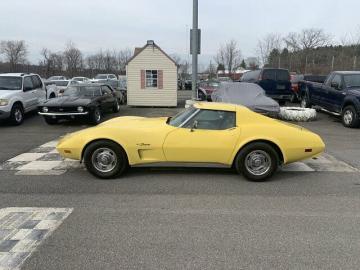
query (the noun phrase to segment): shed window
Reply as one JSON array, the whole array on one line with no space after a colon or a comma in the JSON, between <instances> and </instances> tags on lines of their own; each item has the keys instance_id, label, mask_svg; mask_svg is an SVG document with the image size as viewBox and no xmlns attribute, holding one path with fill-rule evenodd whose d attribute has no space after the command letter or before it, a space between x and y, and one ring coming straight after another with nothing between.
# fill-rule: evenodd
<instances>
[{"instance_id":1,"label":"shed window","mask_svg":"<svg viewBox=\"0 0 360 270\"><path fill-rule=\"evenodd\" d=\"M152 87L157 88L158 86L158 71L156 70L146 70L146 87Z\"/></svg>"}]
</instances>

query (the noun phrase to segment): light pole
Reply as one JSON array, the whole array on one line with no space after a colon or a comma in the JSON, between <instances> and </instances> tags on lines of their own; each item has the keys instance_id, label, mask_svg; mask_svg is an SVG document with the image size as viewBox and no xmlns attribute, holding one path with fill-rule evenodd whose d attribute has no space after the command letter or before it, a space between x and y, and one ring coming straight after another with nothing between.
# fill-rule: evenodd
<instances>
[{"instance_id":1,"label":"light pole","mask_svg":"<svg viewBox=\"0 0 360 270\"><path fill-rule=\"evenodd\" d=\"M198 99L197 90L197 85L198 65L198 54L200 50L199 45L200 41L199 43L198 16L198 0L193 0L193 28L191 32L191 44L192 64L192 100L196 100Z\"/></svg>"}]
</instances>

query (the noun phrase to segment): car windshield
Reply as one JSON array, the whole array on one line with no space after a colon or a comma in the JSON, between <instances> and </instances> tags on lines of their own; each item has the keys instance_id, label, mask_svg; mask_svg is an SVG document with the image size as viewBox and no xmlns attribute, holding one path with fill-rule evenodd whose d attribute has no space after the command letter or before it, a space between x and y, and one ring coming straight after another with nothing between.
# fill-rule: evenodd
<instances>
[{"instance_id":1,"label":"car windshield","mask_svg":"<svg viewBox=\"0 0 360 270\"><path fill-rule=\"evenodd\" d=\"M360 74L353 74L351 75L345 75L344 78L346 86L347 87L360 87Z\"/></svg>"},{"instance_id":2,"label":"car windshield","mask_svg":"<svg viewBox=\"0 0 360 270\"><path fill-rule=\"evenodd\" d=\"M170 125L176 127L180 127L184 122L185 121L198 110L198 109L192 106L185 110L181 112L175 116L171 118L169 118L168 123Z\"/></svg>"},{"instance_id":3,"label":"car windshield","mask_svg":"<svg viewBox=\"0 0 360 270\"><path fill-rule=\"evenodd\" d=\"M63 87L68 86L69 82L70 81L53 81L52 83L56 85L57 86Z\"/></svg>"},{"instance_id":4,"label":"car windshield","mask_svg":"<svg viewBox=\"0 0 360 270\"><path fill-rule=\"evenodd\" d=\"M0 90L21 90L22 88L22 78L20 77L14 77L0 76Z\"/></svg>"},{"instance_id":5,"label":"car windshield","mask_svg":"<svg viewBox=\"0 0 360 270\"><path fill-rule=\"evenodd\" d=\"M76 81L82 81L85 79L81 77L76 77L71 80Z\"/></svg>"},{"instance_id":6,"label":"car windshield","mask_svg":"<svg viewBox=\"0 0 360 270\"><path fill-rule=\"evenodd\" d=\"M84 96L88 97L101 96L101 94L100 87L88 86L86 87L70 87L64 91L63 96Z\"/></svg>"},{"instance_id":7,"label":"car windshield","mask_svg":"<svg viewBox=\"0 0 360 270\"><path fill-rule=\"evenodd\" d=\"M107 79L107 75L98 75L94 78L97 79Z\"/></svg>"}]
</instances>

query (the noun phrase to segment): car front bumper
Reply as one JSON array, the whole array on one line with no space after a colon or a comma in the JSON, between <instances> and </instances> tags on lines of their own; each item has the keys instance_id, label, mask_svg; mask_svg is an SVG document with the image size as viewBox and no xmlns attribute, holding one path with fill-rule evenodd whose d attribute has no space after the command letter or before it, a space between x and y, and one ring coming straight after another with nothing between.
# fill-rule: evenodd
<instances>
[{"instance_id":1,"label":"car front bumper","mask_svg":"<svg viewBox=\"0 0 360 270\"><path fill-rule=\"evenodd\" d=\"M78 116L84 116L89 114L89 112L75 112L77 113L73 112L72 113L70 112L46 112L48 113L42 112L38 112L38 114L45 116L55 117Z\"/></svg>"},{"instance_id":2,"label":"car front bumper","mask_svg":"<svg viewBox=\"0 0 360 270\"><path fill-rule=\"evenodd\" d=\"M10 111L0 110L0 119L8 119L10 117L11 113Z\"/></svg>"}]
</instances>

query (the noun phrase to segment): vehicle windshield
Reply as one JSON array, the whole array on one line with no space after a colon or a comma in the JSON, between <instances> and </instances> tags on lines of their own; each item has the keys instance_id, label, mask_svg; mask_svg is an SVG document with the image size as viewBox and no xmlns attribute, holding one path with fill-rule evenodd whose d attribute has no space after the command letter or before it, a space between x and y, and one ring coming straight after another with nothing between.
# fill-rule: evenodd
<instances>
[{"instance_id":1,"label":"vehicle windshield","mask_svg":"<svg viewBox=\"0 0 360 270\"><path fill-rule=\"evenodd\" d=\"M51 83L57 85L55 86L63 87L68 86L69 82L70 81L54 81Z\"/></svg>"},{"instance_id":2,"label":"vehicle windshield","mask_svg":"<svg viewBox=\"0 0 360 270\"><path fill-rule=\"evenodd\" d=\"M107 75L98 75L94 78L97 79L107 79Z\"/></svg>"},{"instance_id":3,"label":"vehicle windshield","mask_svg":"<svg viewBox=\"0 0 360 270\"><path fill-rule=\"evenodd\" d=\"M22 78L20 77L14 77L8 76L10 77L4 76L0 76L0 90L21 90L22 88Z\"/></svg>"},{"instance_id":4,"label":"vehicle windshield","mask_svg":"<svg viewBox=\"0 0 360 270\"><path fill-rule=\"evenodd\" d=\"M63 94L63 96L84 96L88 97L101 96L101 91L99 87L93 86L88 86L86 87L70 87L65 90Z\"/></svg>"},{"instance_id":5,"label":"vehicle windshield","mask_svg":"<svg viewBox=\"0 0 360 270\"><path fill-rule=\"evenodd\" d=\"M84 78L80 77L76 77L71 80L75 81L84 81Z\"/></svg>"},{"instance_id":6,"label":"vehicle windshield","mask_svg":"<svg viewBox=\"0 0 360 270\"><path fill-rule=\"evenodd\" d=\"M360 87L360 74L353 74L351 75L345 75L344 78L346 86L347 87Z\"/></svg>"},{"instance_id":7,"label":"vehicle windshield","mask_svg":"<svg viewBox=\"0 0 360 270\"><path fill-rule=\"evenodd\" d=\"M171 118L169 118L168 123L170 125L176 127L180 127L184 122L185 121L198 110L198 109L192 106L185 110L181 112L175 116Z\"/></svg>"}]
</instances>

